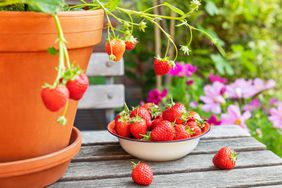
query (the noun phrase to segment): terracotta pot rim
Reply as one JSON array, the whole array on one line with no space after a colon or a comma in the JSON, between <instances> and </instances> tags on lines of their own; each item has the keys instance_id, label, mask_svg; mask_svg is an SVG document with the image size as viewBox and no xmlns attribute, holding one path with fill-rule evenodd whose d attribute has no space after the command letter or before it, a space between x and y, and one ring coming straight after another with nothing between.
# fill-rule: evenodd
<instances>
[{"instance_id":1,"label":"terracotta pot rim","mask_svg":"<svg viewBox=\"0 0 282 188\"><path fill-rule=\"evenodd\" d=\"M58 12L58 16L63 17L76 17L81 16L79 17L93 16L93 14L98 15L102 15L104 14L104 10L102 9L98 9L96 10L90 10L72 11L64 11ZM1 14L3 15L7 14L14 15L20 14L26 16L32 16L30 17L37 16L51 16L50 14L42 13L43 12L26 11L0 11L0 16Z\"/></svg>"},{"instance_id":2,"label":"terracotta pot rim","mask_svg":"<svg viewBox=\"0 0 282 188\"><path fill-rule=\"evenodd\" d=\"M75 155L79 152L81 144L81 136L80 132L77 128L73 127L72 132L71 140L69 145L61 150L45 155L38 157L22 160L17 161L0 163L0 178L10 177L13 176L18 176L22 175L36 172L48 169L59 165L71 160Z\"/></svg>"}]
</instances>

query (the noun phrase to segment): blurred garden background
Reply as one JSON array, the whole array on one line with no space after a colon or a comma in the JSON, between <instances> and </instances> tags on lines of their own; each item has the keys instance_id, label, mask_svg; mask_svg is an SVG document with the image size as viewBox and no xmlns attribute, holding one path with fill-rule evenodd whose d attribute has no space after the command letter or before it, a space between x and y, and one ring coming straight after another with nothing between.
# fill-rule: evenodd
<instances>
[{"instance_id":1,"label":"blurred garden background","mask_svg":"<svg viewBox=\"0 0 282 188\"><path fill-rule=\"evenodd\" d=\"M159 40L160 37L164 38L163 34L147 22L146 33L139 31L134 31L139 42L134 50L125 54L125 76L115 80L126 85L126 101L129 106L136 105L145 102L152 102L160 104L164 104L171 99L184 103L188 109L194 110L203 116L212 124L216 126L224 126L224 124L235 124L242 127L258 140L267 145L267 147L282 158L282 34L282 0L232 0L208 0L198 1L166 0L182 10L189 10L192 2L196 3L200 2L201 6L188 23L207 33L211 38L201 32L189 31L177 26L175 30L171 27L178 23L157 20L174 38L177 44L187 45L188 41L183 40L192 35L193 39L190 45L190 51L188 56L180 52L176 66L168 75L160 79L156 78L153 67L154 55L160 52L165 53L166 40ZM153 5L162 3L162 0L147 1L132 0L124 1L123 6L139 10L144 10ZM90 78L91 84L100 84L106 82L104 77ZM104 125L100 120L102 116L96 111L90 113L97 125L99 121ZM162 14L171 15L170 9L158 9ZM79 119L83 119L79 112ZM170 49L171 54L176 52Z\"/></svg>"},{"instance_id":2,"label":"blurred garden background","mask_svg":"<svg viewBox=\"0 0 282 188\"><path fill-rule=\"evenodd\" d=\"M162 83L157 82L153 68L153 61L152 57L155 53L156 44L154 27L147 27L147 33L139 32L137 36L139 43L134 51L126 54L125 58L127 102L133 105L144 102L164 103L171 98L175 101L183 102L189 109L197 111L207 118L209 122L217 126L225 126L222 124L236 124L247 130L257 139L265 144L271 150L282 157L282 60L281 56L282 50L281 44L282 40L282 0L236 0L232 1L224 0L204 0L196 14L191 25L202 29L214 38L219 48L212 44L211 40L199 32L193 32L193 40L191 45L189 57L180 53L176 67L171 72L169 76L162 78ZM171 32L178 44L187 44L187 41L183 41L186 35L191 35L190 30L177 29L172 31L170 26L175 23L159 21L169 33ZM136 9L143 10L153 5L153 1L145 1L133 0L127 2L126 6ZM174 5L183 9L189 9L190 1L170 0ZM161 9L159 10L169 15L169 10ZM161 46L165 46L166 41L162 41ZM169 53L174 53L172 49Z\"/></svg>"}]
</instances>

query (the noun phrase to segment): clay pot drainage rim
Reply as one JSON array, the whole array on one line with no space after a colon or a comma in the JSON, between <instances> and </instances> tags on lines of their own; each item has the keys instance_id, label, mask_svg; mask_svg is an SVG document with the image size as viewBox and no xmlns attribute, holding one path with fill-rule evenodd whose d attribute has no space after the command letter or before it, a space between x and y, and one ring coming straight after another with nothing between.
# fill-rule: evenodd
<instances>
[{"instance_id":1,"label":"clay pot drainage rim","mask_svg":"<svg viewBox=\"0 0 282 188\"><path fill-rule=\"evenodd\" d=\"M24 160L9 162L0 163L0 178L2 178L14 176L18 176L30 173L32 173L48 169L61 164L72 159L75 155L79 152L81 144L81 136L79 131L77 128L73 127L70 143L70 145L63 149L56 152L38 157L33 158Z\"/></svg>"}]
</instances>

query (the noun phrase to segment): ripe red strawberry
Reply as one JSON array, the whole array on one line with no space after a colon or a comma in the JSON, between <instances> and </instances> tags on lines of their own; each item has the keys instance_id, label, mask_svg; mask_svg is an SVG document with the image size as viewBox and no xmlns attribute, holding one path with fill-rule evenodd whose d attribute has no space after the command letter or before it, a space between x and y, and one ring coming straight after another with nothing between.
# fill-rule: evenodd
<instances>
[{"instance_id":1,"label":"ripe red strawberry","mask_svg":"<svg viewBox=\"0 0 282 188\"><path fill-rule=\"evenodd\" d=\"M120 39L113 39L107 42L105 47L106 51L110 57L111 60L117 62L115 61L120 61L122 58L126 48L126 45L124 41Z\"/></svg>"},{"instance_id":2,"label":"ripe red strawberry","mask_svg":"<svg viewBox=\"0 0 282 188\"><path fill-rule=\"evenodd\" d=\"M143 163L139 163L135 164L133 162L132 179L136 184L147 186L151 184L153 180L153 173L151 169L147 164Z\"/></svg>"},{"instance_id":3,"label":"ripe red strawberry","mask_svg":"<svg viewBox=\"0 0 282 188\"><path fill-rule=\"evenodd\" d=\"M159 123L163 120L160 118L156 118L158 119L153 120L150 128L151 128L152 131L158 124L159 126Z\"/></svg>"},{"instance_id":4,"label":"ripe red strawberry","mask_svg":"<svg viewBox=\"0 0 282 188\"><path fill-rule=\"evenodd\" d=\"M193 111L189 111L188 114L189 117L192 118L201 120L201 118L198 113L197 113Z\"/></svg>"},{"instance_id":5,"label":"ripe red strawberry","mask_svg":"<svg viewBox=\"0 0 282 188\"><path fill-rule=\"evenodd\" d=\"M160 108L155 104L153 103L146 103L143 105L141 106L145 108L150 112L152 118L158 118L156 117L160 116L161 112Z\"/></svg>"},{"instance_id":6,"label":"ripe red strawberry","mask_svg":"<svg viewBox=\"0 0 282 188\"><path fill-rule=\"evenodd\" d=\"M154 70L156 75L164 75L168 73L169 73L169 72L173 66L174 63L172 62L167 58L156 58L154 61Z\"/></svg>"},{"instance_id":7,"label":"ripe red strawberry","mask_svg":"<svg viewBox=\"0 0 282 188\"><path fill-rule=\"evenodd\" d=\"M213 163L217 168L225 170L233 169L235 167L238 154L234 151L227 147L224 147L220 149L213 158Z\"/></svg>"},{"instance_id":8,"label":"ripe red strawberry","mask_svg":"<svg viewBox=\"0 0 282 188\"><path fill-rule=\"evenodd\" d=\"M151 120L151 116L149 111L145 108L141 106L142 107L138 107L132 110L130 114L130 117L134 117L139 116L145 120L146 122L146 124L148 128L150 127L152 122Z\"/></svg>"},{"instance_id":9,"label":"ripe red strawberry","mask_svg":"<svg viewBox=\"0 0 282 188\"><path fill-rule=\"evenodd\" d=\"M63 107L64 107L69 97L69 93L68 89L64 86L62 85L60 85L55 88L46 88L42 89L41 93L41 97L46 108L53 112L55 112L59 110Z\"/></svg>"},{"instance_id":10,"label":"ripe red strawberry","mask_svg":"<svg viewBox=\"0 0 282 188\"><path fill-rule=\"evenodd\" d=\"M189 130L191 137L194 137L202 134L201 128L198 126L196 122L190 122L190 123L186 125L188 126L187 129L189 126Z\"/></svg>"},{"instance_id":11,"label":"ripe red strawberry","mask_svg":"<svg viewBox=\"0 0 282 188\"><path fill-rule=\"evenodd\" d=\"M196 126L198 126L198 124L194 121L192 121L191 119L187 121L186 125L192 128Z\"/></svg>"},{"instance_id":12,"label":"ripe red strawberry","mask_svg":"<svg viewBox=\"0 0 282 188\"><path fill-rule=\"evenodd\" d=\"M126 50L130 50L129 51L134 49L136 45L138 42L136 38L131 35L132 36L129 36L125 38Z\"/></svg>"},{"instance_id":13,"label":"ripe red strawberry","mask_svg":"<svg viewBox=\"0 0 282 188\"><path fill-rule=\"evenodd\" d=\"M186 139L191 137L189 133L189 131L187 131L184 125L178 124L174 126L175 130L175 138L173 139L177 140Z\"/></svg>"},{"instance_id":14,"label":"ripe red strawberry","mask_svg":"<svg viewBox=\"0 0 282 188\"><path fill-rule=\"evenodd\" d=\"M83 74L78 75L72 79L67 82L66 87L68 88L70 96L71 99L76 100L80 100L83 96L89 85L89 83L87 75L85 73L81 73Z\"/></svg>"},{"instance_id":15,"label":"ripe red strawberry","mask_svg":"<svg viewBox=\"0 0 282 188\"><path fill-rule=\"evenodd\" d=\"M172 125L169 121L163 120L152 130L151 135L151 140L154 141L166 141L173 140L174 138L175 131Z\"/></svg>"},{"instance_id":16,"label":"ripe red strawberry","mask_svg":"<svg viewBox=\"0 0 282 188\"><path fill-rule=\"evenodd\" d=\"M203 133L207 131L208 131L208 130L210 126L211 125L207 122L203 122L205 123L202 125L204 125L201 129Z\"/></svg>"},{"instance_id":17,"label":"ripe red strawberry","mask_svg":"<svg viewBox=\"0 0 282 188\"><path fill-rule=\"evenodd\" d=\"M150 111L151 107L155 106L155 104L153 103L146 103L141 106L145 108L149 111Z\"/></svg>"},{"instance_id":18,"label":"ripe red strawberry","mask_svg":"<svg viewBox=\"0 0 282 188\"><path fill-rule=\"evenodd\" d=\"M118 135L125 137L130 137L131 133L130 135L130 130L129 115L127 114L124 111L122 112L118 115L116 116L115 121L115 129Z\"/></svg>"},{"instance_id":19,"label":"ripe red strawberry","mask_svg":"<svg viewBox=\"0 0 282 188\"><path fill-rule=\"evenodd\" d=\"M143 135L146 135L147 130L147 126L145 120L139 116L138 116L131 118L130 125L129 124L130 132L134 137L134 138L139 139L143 138Z\"/></svg>"},{"instance_id":20,"label":"ripe red strawberry","mask_svg":"<svg viewBox=\"0 0 282 188\"><path fill-rule=\"evenodd\" d=\"M180 103L177 103L175 104L171 107L167 108L162 114L162 116L164 120L167 120L171 122L175 122L176 124L180 124L184 123L185 120L183 116L185 116L186 110L184 105Z\"/></svg>"}]
</instances>

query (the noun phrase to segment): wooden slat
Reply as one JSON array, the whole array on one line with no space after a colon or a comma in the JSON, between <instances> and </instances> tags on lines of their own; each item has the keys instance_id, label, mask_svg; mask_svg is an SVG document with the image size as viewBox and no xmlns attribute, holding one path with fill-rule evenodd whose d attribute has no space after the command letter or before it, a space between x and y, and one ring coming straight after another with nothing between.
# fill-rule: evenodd
<instances>
[{"instance_id":1,"label":"wooden slat","mask_svg":"<svg viewBox=\"0 0 282 188\"><path fill-rule=\"evenodd\" d=\"M79 103L78 108L81 109L98 109L111 108L115 108L122 107L124 104L125 99L124 98L124 86L122 85L93 85L89 87L84 96Z\"/></svg>"},{"instance_id":2,"label":"wooden slat","mask_svg":"<svg viewBox=\"0 0 282 188\"><path fill-rule=\"evenodd\" d=\"M214 153L219 149L224 146L228 146L236 150L237 151L252 151L263 150L265 149L265 145L255 140L254 138L250 137L243 137L241 138L216 139L212 140L201 140L198 145L192 153L195 154L207 154ZM81 150L77 157L76 156L75 161L90 160L92 161L97 160L107 160L131 158L133 157L131 156L124 151L122 149L119 144L112 144L110 145L100 145L82 146Z\"/></svg>"},{"instance_id":3,"label":"wooden slat","mask_svg":"<svg viewBox=\"0 0 282 188\"><path fill-rule=\"evenodd\" d=\"M150 187L167 187L165 188L194 187L208 188L215 187L245 187L252 186L273 185L282 184L281 174L282 170L282 166L272 166L268 167L252 168L235 169L228 171L217 170L204 172L194 172L174 174L159 175L155 175L153 182ZM86 188L95 187L137 187L131 180L130 176L122 178L104 179L82 181L60 182L50 187L57 188L80 187ZM100 168L94 169L99 172ZM130 168L127 170L130 171Z\"/></svg>"},{"instance_id":4,"label":"wooden slat","mask_svg":"<svg viewBox=\"0 0 282 188\"><path fill-rule=\"evenodd\" d=\"M66 181L69 180L94 179L111 178L130 176L130 172L131 165L130 160L112 160L110 161L81 162L71 163L71 164L69 169L64 176L62 180ZM212 164L212 159L215 154L199 154L195 155L193 154L183 158L179 160L167 162L147 162L152 167L154 174L158 174L181 173L185 172L206 171L215 170L215 168ZM239 157L237 163L237 168L240 168L265 166L282 165L282 159L272 153L272 152L265 150L261 151L240 152ZM132 160L137 162L137 160Z\"/></svg>"},{"instance_id":5,"label":"wooden slat","mask_svg":"<svg viewBox=\"0 0 282 188\"><path fill-rule=\"evenodd\" d=\"M202 138L201 137L202 140L207 139L227 138L231 138L251 136L246 131L239 127L235 125L225 125L223 126L214 126L209 133ZM83 140L83 144L103 144L116 143L118 140L116 138L106 131L82 131Z\"/></svg>"},{"instance_id":6,"label":"wooden slat","mask_svg":"<svg viewBox=\"0 0 282 188\"><path fill-rule=\"evenodd\" d=\"M93 53L91 56L87 71L87 75L90 76L119 76L124 75L124 61L122 60L119 62L115 62L109 61L109 57L108 54L104 53Z\"/></svg>"}]
</instances>

